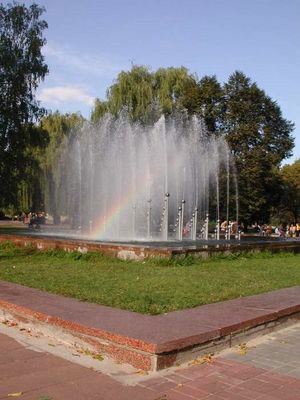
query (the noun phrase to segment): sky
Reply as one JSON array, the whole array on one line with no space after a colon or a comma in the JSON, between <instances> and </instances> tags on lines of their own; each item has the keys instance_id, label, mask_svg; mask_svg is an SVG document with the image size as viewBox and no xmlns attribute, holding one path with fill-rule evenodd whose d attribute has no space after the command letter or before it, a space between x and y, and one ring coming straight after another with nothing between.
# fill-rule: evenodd
<instances>
[{"instance_id":1,"label":"sky","mask_svg":"<svg viewBox=\"0 0 300 400\"><path fill-rule=\"evenodd\" d=\"M285 161L289 163L300 157L300 0L118 0L35 0L47 9L44 16L49 26L45 34L47 44L43 51L50 71L44 82L39 86L38 96L43 106L50 110L58 110L62 112L81 112L85 117L89 117L95 98L105 99L106 90L114 81L121 70L129 70L133 64L149 66L153 70L162 67L186 67L200 78L204 75L216 75L220 82L224 82L236 70L241 70L280 105L284 118L295 122L295 143L294 156Z\"/></svg>"}]
</instances>

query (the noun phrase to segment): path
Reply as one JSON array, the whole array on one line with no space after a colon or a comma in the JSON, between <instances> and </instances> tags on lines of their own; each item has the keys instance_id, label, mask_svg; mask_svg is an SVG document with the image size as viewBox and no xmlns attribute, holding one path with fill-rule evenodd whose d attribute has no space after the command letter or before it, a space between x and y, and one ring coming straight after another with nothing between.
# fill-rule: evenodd
<instances>
[{"instance_id":1,"label":"path","mask_svg":"<svg viewBox=\"0 0 300 400\"><path fill-rule=\"evenodd\" d=\"M246 346L225 351L219 357L213 357L211 362L175 368L156 374L155 378L150 378L146 375L140 377L140 382L133 386L125 385L109 376L78 364L40 350L31 345L29 341L21 344L12 337L17 327L0 326L0 375L0 399L18 398L22 400L154 400L191 400L196 399L219 400L300 400L300 323L251 342ZM20 393L20 397L7 396Z\"/></svg>"}]
</instances>

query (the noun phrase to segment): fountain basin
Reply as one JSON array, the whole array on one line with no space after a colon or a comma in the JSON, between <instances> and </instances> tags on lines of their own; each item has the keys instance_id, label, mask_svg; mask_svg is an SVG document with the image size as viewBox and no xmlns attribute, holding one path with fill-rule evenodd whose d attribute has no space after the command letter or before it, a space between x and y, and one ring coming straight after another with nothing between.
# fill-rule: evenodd
<instances>
[{"instance_id":1,"label":"fountain basin","mask_svg":"<svg viewBox=\"0 0 300 400\"><path fill-rule=\"evenodd\" d=\"M190 256L205 259L209 257L244 252L257 252L268 251L274 253L284 251L296 253L300 253L300 238L292 238L283 239L275 238L247 237L240 241L234 240L208 240L198 240L194 241L190 240L156 241L101 241L54 235L41 234L24 230L24 231L12 234L8 233L0 233L0 242L4 242L9 241L20 247L33 247L39 250L60 249L70 252L75 251L84 253L91 252L98 252L102 254L128 260L142 260L152 258L162 258L166 259L179 258Z\"/></svg>"}]
</instances>

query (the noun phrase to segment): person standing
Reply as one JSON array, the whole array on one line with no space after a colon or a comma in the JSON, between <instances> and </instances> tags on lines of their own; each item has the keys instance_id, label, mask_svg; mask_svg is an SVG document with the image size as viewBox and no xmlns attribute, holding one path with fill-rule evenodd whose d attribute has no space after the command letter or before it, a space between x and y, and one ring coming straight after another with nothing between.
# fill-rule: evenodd
<instances>
[{"instance_id":1,"label":"person standing","mask_svg":"<svg viewBox=\"0 0 300 400\"><path fill-rule=\"evenodd\" d=\"M300 235L300 222L299 220L296 224L296 237L299 237Z\"/></svg>"}]
</instances>

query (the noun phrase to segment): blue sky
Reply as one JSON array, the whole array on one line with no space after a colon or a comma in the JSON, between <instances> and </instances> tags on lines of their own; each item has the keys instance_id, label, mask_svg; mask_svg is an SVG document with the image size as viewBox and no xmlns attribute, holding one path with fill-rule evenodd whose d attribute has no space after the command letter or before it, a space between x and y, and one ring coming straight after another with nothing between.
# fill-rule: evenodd
<instances>
[{"instance_id":1,"label":"blue sky","mask_svg":"<svg viewBox=\"0 0 300 400\"><path fill-rule=\"evenodd\" d=\"M300 0L137 0L36 0L37 4L44 5L46 9L45 18L50 26L46 32L47 44L44 51L50 72L45 81L39 88L38 95L46 108L63 112L79 111L88 118L95 97L105 98L106 90L122 69L129 70L132 63L147 65L154 70L162 66L184 66L199 76L214 74L223 83L234 70L241 70L249 76L279 104L283 112L284 117L296 123L294 134L296 141L294 155L288 162L300 157Z\"/></svg>"}]
</instances>

